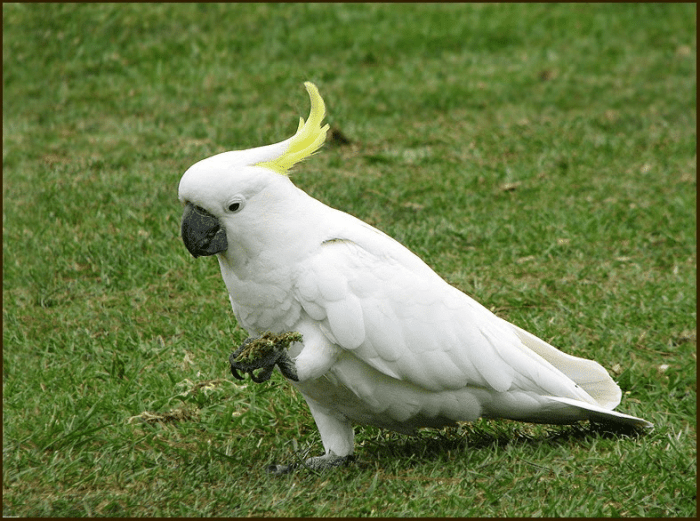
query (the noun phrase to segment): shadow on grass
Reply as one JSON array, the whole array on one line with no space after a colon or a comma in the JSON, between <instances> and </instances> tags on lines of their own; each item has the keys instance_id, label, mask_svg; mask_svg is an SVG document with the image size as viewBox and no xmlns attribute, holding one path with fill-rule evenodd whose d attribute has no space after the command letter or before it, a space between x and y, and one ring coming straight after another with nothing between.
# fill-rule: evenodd
<instances>
[{"instance_id":1,"label":"shadow on grass","mask_svg":"<svg viewBox=\"0 0 700 521\"><path fill-rule=\"evenodd\" d=\"M412 436L377 430L375 435L362 440L362 448L357 451L359 465L373 461L404 460L407 466L415 466L426 463L449 459L451 454L526 446L537 448L549 445L553 448L572 443L581 444L597 439L615 439L644 436L646 432L634 428L592 423L583 423L571 425L538 425L506 421L481 420L476 423L438 430L423 430Z\"/></svg>"}]
</instances>

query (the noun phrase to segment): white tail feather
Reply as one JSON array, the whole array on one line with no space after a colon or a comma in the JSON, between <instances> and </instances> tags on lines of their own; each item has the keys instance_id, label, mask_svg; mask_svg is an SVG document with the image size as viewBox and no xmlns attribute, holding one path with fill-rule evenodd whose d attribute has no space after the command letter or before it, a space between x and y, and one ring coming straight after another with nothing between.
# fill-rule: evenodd
<instances>
[{"instance_id":1,"label":"white tail feather","mask_svg":"<svg viewBox=\"0 0 700 521\"><path fill-rule=\"evenodd\" d=\"M619 387L611 378L605 368L595 361L581 358L566 354L530 333L512 324L508 323L514 330L523 343L554 366L577 384L593 398L604 409L612 410L621 402L621 391Z\"/></svg>"},{"instance_id":2,"label":"white tail feather","mask_svg":"<svg viewBox=\"0 0 700 521\"><path fill-rule=\"evenodd\" d=\"M555 397L550 396L549 398L566 406L575 408L577 410L583 412L586 419L594 422L605 423L609 423L628 426L638 428L653 429L654 425L650 422L640 418L610 410L590 404L581 402L567 398Z\"/></svg>"}]
</instances>

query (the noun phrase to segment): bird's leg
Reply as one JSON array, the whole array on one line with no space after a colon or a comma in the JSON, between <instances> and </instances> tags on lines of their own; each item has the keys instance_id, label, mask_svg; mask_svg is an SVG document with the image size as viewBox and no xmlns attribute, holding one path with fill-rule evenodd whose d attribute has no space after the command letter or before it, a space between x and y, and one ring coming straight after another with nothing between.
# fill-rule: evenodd
<instances>
[{"instance_id":1,"label":"bird's leg","mask_svg":"<svg viewBox=\"0 0 700 521\"><path fill-rule=\"evenodd\" d=\"M280 369L281 373L287 378L294 381L298 381L295 365L287 353L287 349L292 342L302 341L300 333L285 333L281 335L275 336L270 333L266 333L258 338L248 338L241 345L229 358L232 376L242 381L243 377L239 372L248 373L254 382L259 383L269 380L276 364ZM258 374L254 372L259 369Z\"/></svg>"},{"instance_id":2,"label":"bird's leg","mask_svg":"<svg viewBox=\"0 0 700 521\"><path fill-rule=\"evenodd\" d=\"M305 394L303 384L297 384L296 386L301 392L307 402L318 428L325 451L325 455L309 458L304 461L287 465L269 465L266 469L268 473L279 475L305 468L315 471L322 471L346 465L353 461L354 432L351 422L347 419Z\"/></svg>"}]
</instances>

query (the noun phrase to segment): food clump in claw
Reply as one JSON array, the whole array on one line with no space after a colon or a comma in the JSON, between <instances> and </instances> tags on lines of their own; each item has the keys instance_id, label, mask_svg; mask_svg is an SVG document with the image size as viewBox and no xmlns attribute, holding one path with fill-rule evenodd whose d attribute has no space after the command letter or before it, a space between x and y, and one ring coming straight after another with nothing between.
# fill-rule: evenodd
<instances>
[{"instance_id":1,"label":"food clump in claw","mask_svg":"<svg viewBox=\"0 0 700 521\"><path fill-rule=\"evenodd\" d=\"M294 381L298 380L294 364L286 352L292 342L301 342L303 337L299 332L288 332L277 335L267 332L257 338L248 338L243 343L229 358L232 375L239 380L244 379L238 372L248 373L254 382L259 383L267 381L270 377L276 364L284 376ZM257 375L253 372L261 368Z\"/></svg>"}]
</instances>

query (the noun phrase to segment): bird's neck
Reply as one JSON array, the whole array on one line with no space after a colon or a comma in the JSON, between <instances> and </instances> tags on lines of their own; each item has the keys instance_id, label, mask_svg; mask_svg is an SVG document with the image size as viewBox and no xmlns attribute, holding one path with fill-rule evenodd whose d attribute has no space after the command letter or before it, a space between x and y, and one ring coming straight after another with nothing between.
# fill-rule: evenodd
<instances>
[{"instance_id":1,"label":"bird's neck","mask_svg":"<svg viewBox=\"0 0 700 521\"><path fill-rule=\"evenodd\" d=\"M286 290L292 286L294 269L303 263L322 243L324 225L336 211L295 188L296 193L292 194L293 200L282 212L276 207L267 217L267 221L260 223L258 233L252 233L231 242L227 251L217 256L220 264L222 275L232 300L242 304L261 298L265 299L264 295L278 295L270 298L283 298L278 293L280 289Z\"/></svg>"}]
</instances>

